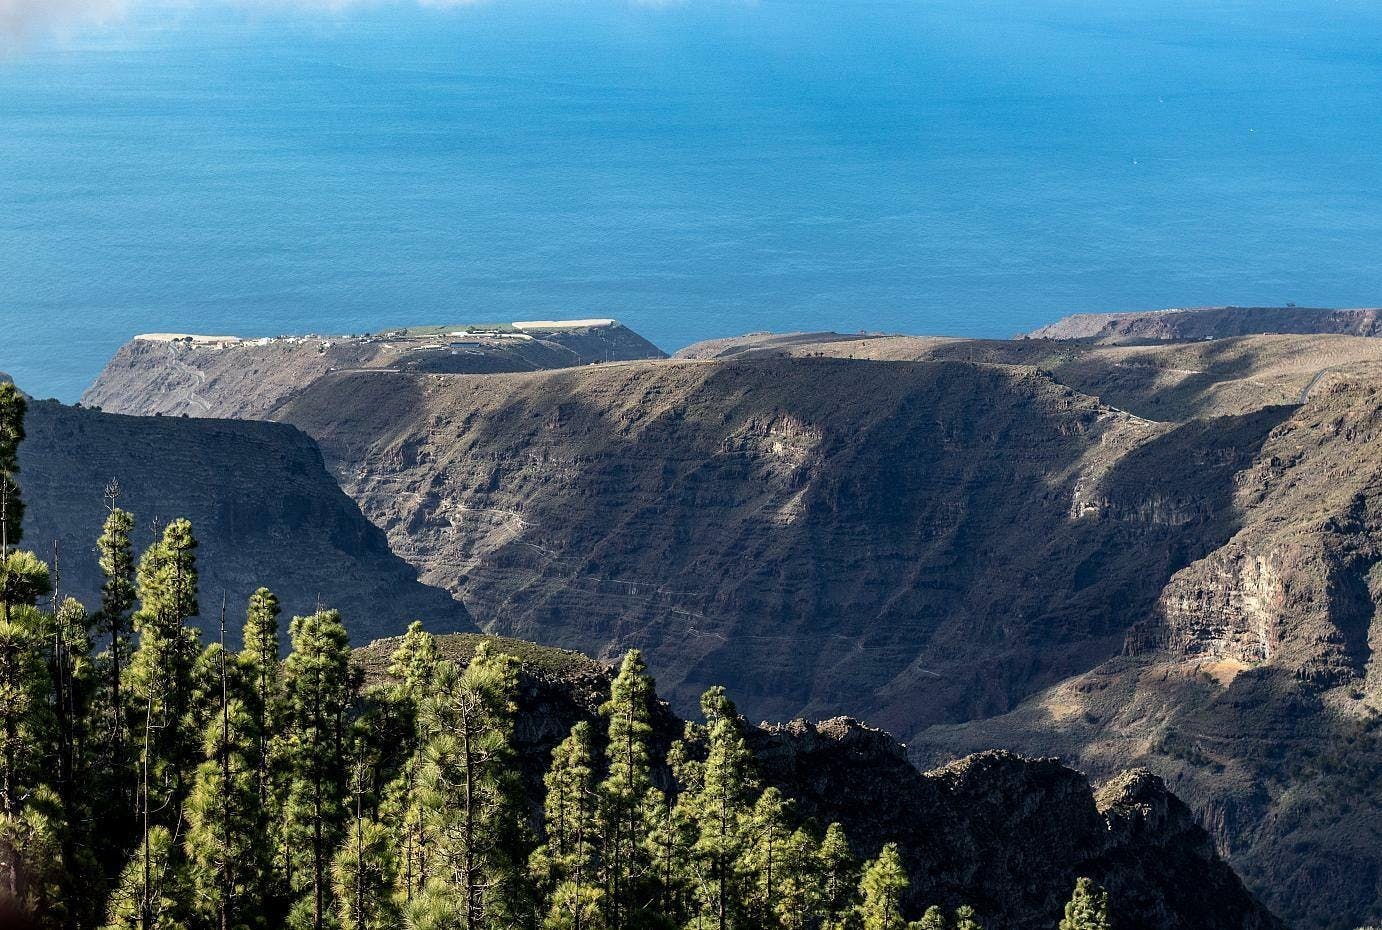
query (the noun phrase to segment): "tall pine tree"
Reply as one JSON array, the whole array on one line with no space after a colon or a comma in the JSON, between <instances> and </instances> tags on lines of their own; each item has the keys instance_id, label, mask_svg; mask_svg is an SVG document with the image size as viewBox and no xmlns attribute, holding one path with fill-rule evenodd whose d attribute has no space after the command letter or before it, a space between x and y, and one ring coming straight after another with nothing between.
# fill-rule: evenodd
<instances>
[{"instance_id":1,"label":"tall pine tree","mask_svg":"<svg viewBox=\"0 0 1382 930\"><path fill-rule=\"evenodd\" d=\"M596 875L598 837L596 833L597 793L591 725L584 720L575 724L567 738L554 749L551 766L545 777L544 824L546 842L532 856L533 869L541 891L552 898L544 925L552 930L598 930L605 926L603 906L605 896Z\"/></svg>"},{"instance_id":2,"label":"tall pine tree","mask_svg":"<svg viewBox=\"0 0 1382 930\"><path fill-rule=\"evenodd\" d=\"M279 737L285 711L283 666L279 659L282 643L279 618L281 610L277 596L265 588L259 588L249 598L242 633L242 647L237 663L244 681L244 710L248 717L246 736L250 746L255 804L265 813L268 849L264 858L264 867L257 875L258 885L248 895L259 901L269 923L281 922L287 896L290 852L285 827L286 788L285 743Z\"/></svg>"},{"instance_id":3,"label":"tall pine tree","mask_svg":"<svg viewBox=\"0 0 1382 930\"><path fill-rule=\"evenodd\" d=\"M817 869L821 879L821 896L820 907L823 926L829 928L842 924L851 913L853 899L858 880L856 861L842 826L833 822L828 828L817 852Z\"/></svg>"},{"instance_id":4,"label":"tall pine tree","mask_svg":"<svg viewBox=\"0 0 1382 930\"><path fill-rule=\"evenodd\" d=\"M108 514L97 545L99 566L104 577L97 626L108 642L108 649L102 660L106 670L107 685L104 691L105 731L102 781L112 802L101 818L104 826L102 833L118 842L123 839L130 820L134 782L131 769L129 722L124 681L131 654L131 611L136 600L135 563L132 547L133 516L116 506L119 494L118 485L112 481L106 492Z\"/></svg>"},{"instance_id":5,"label":"tall pine tree","mask_svg":"<svg viewBox=\"0 0 1382 930\"><path fill-rule=\"evenodd\" d=\"M705 692L701 704L707 722L709 748L701 774L700 789L688 798L691 812L699 827L694 853L701 864L697 892L698 925L723 930L741 924L745 899L739 886L737 863L744 849L743 823L758 783L744 735L742 721L720 686Z\"/></svg>"},{"instance_id":6,"label":"tall pine tree","mask_svg":"<svg viewBox=\"0 0 1382 930\"><path fill-rule=\"evenodd\" d=\"M610 926L616 930L628 923L639 925L638 912L650 906L656 898L648 893L650 864L646 843L650 819L655 818L660 804L651 780L651 752L649 744L655 687L638 650L627 652L611 685L610 699L601 706L601 712L608 720L608 776L600 786Z\"/></svg>"},{"instance_id":7,"label":"tall pine tree","mask_svg":"<svg viewBox=\"0 0 1382 930\"><path fill-rule=\"evenodd\" d=\"M139 810L144 829L160 823L178 834L182 803L199 756L200 736L192 722L195 683L193 673L200 650L200 632L187 624L198 612L198 582L195 554L197 544L188 520L175 520L166 527L161 538L143 553L137 575L140 607L133 620L140 640L128 670L131 709L140 750ZM171 854L176 862L178 853L175 848Z\"/></svg>"},{"instance_id":8,"label":"tall pine tree","mask_svg":"<svg viewBox=\"0 0 1382 930\"><path fill-rule=\"evenodd\" d=\"M793 832L789 822L789 803L775 786L762 791L743 823L744 850L739 863L744 889L745 906L750 920L755 926L767 928L781 925L784 906L783 890L787 879L788 847Z\"/></svg>"},{"instance_id":9,"label":"tall pine tree","mask_svg":"<svg viewBox=\"0 0 1382 930\"><path fill-rule=\"evenodd\" d=\"M226 930L259 926L265 921L267 902L262 894L269 851L268 810L259 803L256 766L258 727L245 702L249 687L238 661L224 648L225 620L223 607L218 648L208 651L216 666L212 686L214 707L206 723L203 745L204 762L198 767L187 805L187 852L197 914L203 926Z\"/></svg>"},{"instance_id":10,"label":"tall pine tree","mask_svg":"<svg viewBox=\"0 0 1382 930\"><path fill-rule=\"evenodd\" d=\"M406 905L427 883L429 855L436 847L430 837L428 818L418 800L423 761L420 745L421 731L420 708L423 701L432 691L440 660L435 640L418 622L413 622L392 654L389 672L394 683L386 698L390 717L388 729L395 738L395 749L401 760L396 774L386 788L382 808L384 821L393 825L394 841L400 860L399 880Z\"/></svg>"},{"instance_id":11,"label":"tall pine tree","mask_svg":"<svg viewBox=\"0 0 1382 930\"><path fill-rule=\"evenodd\" d=\"M906 926L901 909L902 897L909 884L896 844L889 843L884 846L878 858L866 865L860 884L860 896L859 915L863 930L902 930Z\"/></svg>"},{"instance_id":12,"label":"tall pine tree","mask_svg":"<svg viewBox=\"0 0 1382 930\"><path fill-rule=\"evenodd\" d=\"M463 674L448 662L440 663L430 696L421 711L426 742L421 750L423 761L418 802L431 851L427 886L409 907L410 918L418 928L451 926L471 930L501 926L518 921L523 905L520 837L522 804L512 746L518 662L510 656L492 654L483 643Z\"/></svg>"},{"instance_id":13,"label":"tall pine tree","mask_svg":"<svg viewBox=\"0 0 1382 930\"><path fill-rule=\"evenodd\" d=\"M1079 877L1070 901L1066 904L1063 917L1059 925L1059 930L1111 930L1111 920L1108 893L1087 877Z\"/></svg>"},{"instance_id":14,"label":"tall pine tree","mask_svg":"<svg viewBox=\"0 0 1382 930\"><path fill-rule=\"evenodd\" d=\"M0 618L0 909L15 908L33 913L49 910L58 904L64 865L61 846L63 812L59 798L49 781L56 761L50 749L55 745L57 729L53 714L45 634L49 619L30 604L11 604L6 618Z\"/></svg>"},{"instance_id":15,"label":"tall pine tree","mask_svg":"<svg viewBox=\"0 0 1382 930\"><path fill-rule=\"evenodd\" d=\"M289 628L293 648L285 663L284 754L289 776L285 830L291 891L298 897L290 916L290 926L322 930L334 912L330 875L331 862L345 832L348 745L346 711L354 692L347 635L338 612L329 610L294 618Z\"/></svg>"},{"instance_id":16,"label":"tall pine tree","mask_svg":"<svg viewBox=\"0 0 1382 930\"><path fill-rule=\"evenodd\" d=\"M49 668L50 678L49 692L56 724L56 788L64 818L61 848L64 875L63 890L67 928L94 926L99 913L97 903L104 891L97 851L107 844L99 832L100 787L105 779L97 749L106 737L95 709L97 683L93 656L93 622L81 603L70 597L62 600L51 620Z\"/></svg>"},{"instance_id":17,"label":"tall pine tree","mask_svg":"<svg viewBox=\"0 0 1382 930\"><path fill-rule=\"evenodd\" d=\"M392 930L399 926L399 915L394 895L397 878L397 858L388 829L366 815L364 802L367 776L359 752L351 781L353 817L344 843L337 853L332 866L333 889L336 896L339 922L342 930Z\"/></svg>"}]
</instances>

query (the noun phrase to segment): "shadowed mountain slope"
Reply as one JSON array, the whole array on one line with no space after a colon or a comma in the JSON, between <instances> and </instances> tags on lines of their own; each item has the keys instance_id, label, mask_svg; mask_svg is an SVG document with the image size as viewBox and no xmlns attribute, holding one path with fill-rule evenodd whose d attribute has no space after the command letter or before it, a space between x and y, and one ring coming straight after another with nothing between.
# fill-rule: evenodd
<instances>
[{"instance_id":1,"label":"shadowed mountain slope","mask_svg":"<svg viewBox=\"0 0 1382 930\"><path fill-rule=\"evenodd\" d=\"M1234 528L1220 509L1233 463L1246 460L1281 413L1239 418L1203 434L1214 459L1183 487L1167 491L1165 469L1136 457L1118 474L1112 468L1127 451L1175 432L1103 406L1030 369L956 363L874 364L833 359L768 360L735 364L634 365L526 376L454 377L338 375L321 381L279 412L316 438L347 489L428 582L451 590L489 630L610 655L634 645L646 650L675 706L689 708L706 685L724 681L753 715L834 714L864 707L869 718L894 729L1003 712L1036 689L1120 652L1125 634L1175 571L1228 538Z\"/></svg>"},{"instance_id":2,"label":"shadowed mountain slope","mask_svg":"<svg viewBox=\"0 0 1382 930\"><path fill-rule=\"evenodd\" d=\"M1302 801L1272 739L1300 733L1313 759L1344 759L1378 699L1365 643L1377 637L1366 553L1341 574L1319 535L1332 516L1372 512L1369 388L1349 388L1346 366L1316 377L1271 338L1195 349L1238 373L1283 364L1292 390L1310 389L1306 405L1258 406L1238 415L1155 423L1107 407L1033 368L954 361L891 362L749 353L742 361L639 365L493 379L336 376L302 395L281 412L317 437L348 489L427 579L460 595L485 628L610 655L632 644L645 648L675 706L686 707L705 684L724 680L756 719L853 712L905 736L927 761L998 745L1069 759L1107 778L1132 759L1177 782L1216 841L1267 899L1291 918L1334 929L1358 925L1382 900L1367 868L1381 846L1374 803L1354 810ZM1237 674L1259 707L1249 714L1233 695L1206 704L1188 691L1182 701L1196 734L1220 734L1216 754L1196 755L1182 737L1157 730L1183 699L1161 681ZM1053 728L1016 715L1014 730L982 729L984 719L998 719L1104 668L1121 669L1107 693L1128 716L1066 700L1040 709ZM1292 598L1279 603L1252 571L1270 538L1297 540L1280 557ZM1320 914L1306 888L1312 876L1334 888L1358 875L1335 914ZM1356 769L1323 769L1307 795L1347 797ZM1273 649L1252 651L1252 637L1265 622ZM972 740L939 725L975 719ZM1376 537L1364 524L1353 548Z\"/></svg>"},{"instance_id":3,"label":"shadowed mountain slope","mask_svg":"<svg viewBox=\"0 0 1382 930\"><path fill-rule=\"evenodd\" d=\"M463 608L440 590L418 583L415 570L389 550L385 536L363 516L326 471L314 442L292 427L271 423L127 417L46 402L31 402L20 456L22 488L27 502L24 545L49 558L55 539L60 545L61 589L92 607L98 604L101 580L94 550L106 514L102 491L113 477L121 487L119 505L136 515L135 545L141 550L153 537L156 525L182 516L192 520L199 543L201 627L210 634L224 590L237 636L246 599L261 584L278 593L286 616L310 613L319 601L341 610L354 637L365 639L403 629L411 619L422 619L430 628L449 631L473 626Z\"/></svg>"},{"instance_id":4,"label":"shadowed mountain slope","mask_svg":"<svg viewBox=\"0 0 1382 930\"><path fill-rule=\"evenodd\" d=\"M1251 465L1235 474L1233 503L1243 526L1225 545L1180 570L1163 589L1149 618L1129 630L1124 656L1039 694L1009 715L911 734L916 757L932 760L1001 745L1026 752L1055 752L1100 778L1132 763L1151 766L1194 806L1245 878L1301 927L1349 927L1382 916L1382 811L1375 782L1382 763L1382 669L1376 660L1382 633L1382 391L1376 381L1329 381L1271 433ZM1297 909L1290 903L1321 898L1334 902L1328 911Z\"/></svg>"}]
</instances>

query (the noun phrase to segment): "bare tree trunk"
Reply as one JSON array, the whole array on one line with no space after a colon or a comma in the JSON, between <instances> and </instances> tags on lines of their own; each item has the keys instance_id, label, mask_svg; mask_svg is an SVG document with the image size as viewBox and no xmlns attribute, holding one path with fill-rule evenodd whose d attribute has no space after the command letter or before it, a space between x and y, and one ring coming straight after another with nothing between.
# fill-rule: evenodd
<instances>
[{"instance_id":1,"label":"bare tree trunk","mask_svg":"<svg viewBox=\"0 0 1382 930\"><path fill-rule=\"evenodd\" d=\"M220 681L222 728L219 752L222 775L221 805L222 809L222 856L223 860L222 893L219 911L220 930L228 930L233 888L231 860L228 855L230 835L230 818L229 803L230 789L228 703L225 642L226 612L226 599L224 591L220 617Z\"/></svg>"},{"instance_id":2,"label":"bare tree trunk","mask_svg":"<svg viewBox=\"0 0 1382 930\"><path fill-rule=\"evenodd\" d=\"M466 901L466 930L476 930L478 919L475 896L474 839L474 825L473 760L471 746L470 721L466 720L462 725L465 779L464 801L465 819L464 829L465 841L464 859Z\"/></svg>"},{"instance_id":3,"label":"bare tree trunk","mask_svg":"<svg viewBox=\"0 0 1382 930\"><path fill-rule=\"evenodd\" d=\"M143 826L143 883L141 891L140 920L141 930L148 930L151 920L151 864L149 843L150 827L149 780L149 765L150 739L153 699L151 690L146 707L146 721L143 744L141 787Z\"/></svg>"}]
</instances>

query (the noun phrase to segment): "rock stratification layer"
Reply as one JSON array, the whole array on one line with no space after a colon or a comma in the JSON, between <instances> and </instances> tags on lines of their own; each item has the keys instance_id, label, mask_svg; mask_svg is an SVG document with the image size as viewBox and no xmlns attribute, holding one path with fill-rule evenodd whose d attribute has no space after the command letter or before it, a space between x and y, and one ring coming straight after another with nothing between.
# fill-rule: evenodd
<instances>
[{"instance_id":1,"label":"rock stratification layer","mask_svg":"<svg viewBox=\"0 0 1382 930\"><path fill-rule=\"evenodd\" d=\"M835 359L767 360L736 364L631 365L517 376L338 375L322 379L278 412L316 438L347 489L427 582L454 592L486 629L606 655L643 648L675 706L688 709L709 684L726 683L756 717L844 713L864 705L869 719L898 730L1002 712L1036 689L1121 652L1131 604L1149 608L1170 574L1226 538L1230 528L1199 517L1226 493L1224 468L1209 469L1179 497L1164 488L1154 452L1130 461L1150 486L1114 467L1132 448L1156 445L1168 429L1106 407L1032 369L950 362L877 364ZM1224 462L1235 462L1275 421L1267 415L1223 427L1207 440Z\"/></svg>"}]
</instances>

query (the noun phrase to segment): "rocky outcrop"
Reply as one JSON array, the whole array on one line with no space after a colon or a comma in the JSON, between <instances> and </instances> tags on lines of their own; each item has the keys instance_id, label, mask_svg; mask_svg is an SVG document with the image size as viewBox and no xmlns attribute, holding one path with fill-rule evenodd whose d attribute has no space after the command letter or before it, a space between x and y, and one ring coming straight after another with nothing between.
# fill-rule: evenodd
<instances>
[{"instance_id":1,"label":"rocky outcrop","mask_svg":"<svg viewBox=\"0 0 1382 930\"><path fill-rule=\"evenodd\" d=\"M314 442L290 426L268 423L121 416L45 402L30 403L26 439L20 448L21 482L27 504L24 543L48 559L57 543L61 591L97 606L101 581L93 550L106 514L102 491L113 478L120 486L119 505L137 515L136 546L141 549L152 539L158 524L183 516L192 520L197 537L203 631L211 632L224 593L229 605L231 637L238 637L246 600L259 585L268 586L280 596L287 616L311 612L319 602L342 610L353 636L363 639L400 630L415 618L440 631L474 628L463 608L440 590L419 583L414 569L391 552L384 534L367 521L326 470Z\"/></svg>"},{"instance_id":2,"label":"rocky outcrop","mask_svg":"<svg viewBox=\"0 0 1382 930\"><path fill-rule=\"evenodd\" d=\"M534 371L632 359L664 358L666 354L633 331L614 321L588 321L591 325L560 324L489 327L435 327L361 336L311 336L252 339L158 335L135 338L121 347L82 398L82 403L112 412L131 414L263 419L281 403L326 374L336 371L485 373Z\"/></svg>"},{"instance_id":3,"label":"rocky outcrop","mask_svg":"<svg viewBox=\"0 0 1382 930\"><path fill-rule=\"evenodd\" d=\"M981 752L922 775L906 761L905 751L885 734L843 718L813 725L799 721L766 730L754 743L762 769L814 818L844 822L865 850L895 841L903 850L914 882L908 894L914 906L972 904L985 918L987 927L1052 927L1077 876L1090 876L1109 889L1117 902L1119 926L1128 928L1277 927L1277 921L1252 900L1230 868L1217 858L1207 834L1158 778L1144 771L1116 776L1095 796L1084 777L1052 759L1029 759L1001 751Z\"/></svg>"},{"instance_id":4,"label":"rocky outcrop","mask_svg":"<svg viewBox=\"0 0 1382 930\"><path fill-rule=\"evenodd\" d=\"M1335 309L1285 307L1213 307L1142 312L1075 314L1027 334L1028 339L1079 339L1105 343L1189 339L1217 339L1260 333L1328 333L1374 337L1382 334L1382 310L1374 308Z\"/></svg>"},{"instance_id":5,"label":"rocky outcrop","mask_svg":"<svg viewBox=\"0 0 1382 930\"><path fill-rule=\"evenodd\" d=\"M1235 475L1234 507L1243 514L1243 527L1225 546L1179 572L1163 590L1151 628L1141 627L1130 636L1129 652L1137 653L1148 644L1181 657L1202 656L1248 664L1271 663L1322 687L1355 682L1382 699L1376 682L1369 684L1374 618L1379 605L1373 568L1382 560L1382 394L1374 382L1332 382L1271 432L1253 462Z\"/></svg>"},{"instance_id":6,"label":"rocky outcrop","mask_svg":"<svg viewBox=\"0 0 1382 930\"><path fill-rule=\"evenodd\" d=\"M1112 661L1035 696L1014 712L945 731L938 728L910 735L919 758L935 759L993 745L1029 752L1053 752L1101 778L1130 763L1146 766L1171 781L1251 886L1298 927L1347 928L1376 919L1382 898L1377 850L1382 847L1382 813L1368 779L1382 767L1382 684L1374 657L1382 639L1377 620L1382 599L1377 567L1382 553L1382 393L1372 380L1333 379L1271 427L1248 462L1235 462L1220 512L1235 513L1239 528L1224 545L1178 571L1160 593L1150 618L1132 625L1125 645L1126 659ZM1326 887L1332 908L1310 907Z\"/></svg>"},{"instance_id":7,"label":"rocky outcrop","mask_svg":"<svg viewBox=\"0 0 1382 930\"><path fill-rule=\"evenodd\" d=\"M1249 895L1185 808L1156 777L1142 771L1121 775L1095 794L1083 776L1051 759L1025 759L1005 751L980 753L926 774L911 766L905 749L887 734L845 717L814 723L798 720L783 725L751 727L748 735L761 778L795 800L798 814L822 824L839 821L861 857L871 857L886 841L900 844L911 880L907 906L915 915L932 903L976 906L988 930L1050 930L1078 876L1092 876L1111 890L1122 930L1274 930L1283 926ZM534 805L539 801L542 770L554 746L577 720L595 720L609 680L606 669L573 652L545 649L515 640L494 638L494 647L522 658L516 739ZM356 660L378 681L397 642L384 641L356 651ZM441 653L457 661L467 661L481 637L441 637ZM654 731L659 751L681 734L682 724L664 705Z\"/></svg>"}]
</instances>

